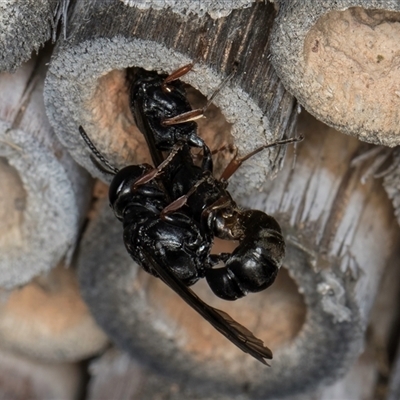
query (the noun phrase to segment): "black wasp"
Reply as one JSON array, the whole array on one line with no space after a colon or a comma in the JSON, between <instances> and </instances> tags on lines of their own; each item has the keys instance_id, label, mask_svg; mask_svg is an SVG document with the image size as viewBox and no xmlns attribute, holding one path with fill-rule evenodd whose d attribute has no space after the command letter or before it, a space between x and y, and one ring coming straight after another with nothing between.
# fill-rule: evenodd
<instances>
[{"instance_id":1,"label":"black wasp","mask_svg":"<svg viewBox=\"0 0 400 400\"><path fill-rule=\"evenodd\" d=\"M100 169L114 175L109 191L110 204L116 216L123 223L125 244L130 256L148 272L160 278L218 330L242 350L266 365L265 359L272 359L272 352L247 329L232 319L229 315L206 304L188 287L204 277L215 294L225 300L235 300L249 293L263 290L273 283L285 254L285 245L279 225L272 217L258 210L243 210L237 206L227 190L227 180L247 158L267 147L297 141L301 139L288 139L264 146L241 158L236 155L218 181L213 175L212 152L197 134L197 127L193 120L203 115L204 109L192 110L186 98L183 84L177 79L190 70L191 65L183 67L169 75L164 75L137 69L131 92L131 108L138 126L146 138L155 167L146 164L129 166L119 170L113 166L100 154L80 126L80 133L98 160L91 158ZM239 245L232 253L210 254L214 237L239 241ZM193 147L202 148L203 158L200 166L195 165L191 151ZM221 268L212 268L221 262L225 265Z\"/></svg>"}]
</instances>

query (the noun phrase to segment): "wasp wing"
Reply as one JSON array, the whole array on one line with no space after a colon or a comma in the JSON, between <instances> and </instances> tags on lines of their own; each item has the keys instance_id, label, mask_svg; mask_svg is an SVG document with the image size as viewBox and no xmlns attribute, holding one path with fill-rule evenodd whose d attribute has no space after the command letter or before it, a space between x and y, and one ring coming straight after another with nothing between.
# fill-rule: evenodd
<instances>
[{"instance_id":1,"label":"wasp wing","mask_svg":"<svg viewBox=\"0 0 400 400\"><path fill-rule=\"evenodd\" d=\"M249 354L265 365L270 365L264 360L273 358L271 350L264 345L263 341L255 337L253 333L233 319L225 312L212 307L207 304L196 295L191 289L187 287L176 277L169 271L167 266L163 265L163 261L155 260L151 254L142 249L144 256L152 267L159 277L187 303L212 325L216 329L239 348L244 352Z\"/></svg>"}]
</instances>

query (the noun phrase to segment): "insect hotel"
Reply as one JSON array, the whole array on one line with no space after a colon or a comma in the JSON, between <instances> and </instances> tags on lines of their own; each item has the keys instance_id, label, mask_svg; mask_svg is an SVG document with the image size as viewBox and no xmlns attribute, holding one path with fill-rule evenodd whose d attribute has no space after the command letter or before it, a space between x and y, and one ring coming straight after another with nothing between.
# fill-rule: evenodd
<instances>
[{"instance_id":1,"label":"insect hotel","mask_svg":"<svg viewBox=\"0 0 400 400\"><path fill-rule=\"evenodd\" d=\"M400 4L390 0L346 0L317 2L233 0L229 2L156 0L2 0L0 12L0 397L8 398L229 400L255 399L392 400L400 398L399 301L400 292L400 187L400 116Z\"/></svg>"}]
</instances>

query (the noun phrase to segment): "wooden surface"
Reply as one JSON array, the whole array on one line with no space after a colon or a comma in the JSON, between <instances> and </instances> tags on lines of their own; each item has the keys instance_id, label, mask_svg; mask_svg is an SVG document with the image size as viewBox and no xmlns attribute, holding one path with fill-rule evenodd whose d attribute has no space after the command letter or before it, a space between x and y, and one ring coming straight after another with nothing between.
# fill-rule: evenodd
<instances>
[{"instance_id":1,"label":"wooden surface","mask_svg":"<svg viewBox=\"0 0 400 400\"><path fill-rule=\"evenodd\" d=\"M226 18L214 20L207 16L201 19L194 17L184 18L168 10L164 11L150 10L144 11L124 6L121 1L98 2L88 0L79 2L70 21L70 34L68 40L58 44L47 76L45 92L45 101L49 117L61 140L75 158L95 176L105 179L93 166L89 159L88 151L78 132L78 126L82 124L99 150L117 166L125 165L129 162L143 162L145 151L143 139L134 129L133 119L128 107L128 86L125 75L126 67L140 66L152 70L168 72L194 61L195 69L182 79L209 97L237 63L237 72L215 99L215 104L220 107L227 121L232 123L232 135L241 152L247 153L258 145L267 143L279 138L292 135L297 113L294 100L281 85L269 61L269 35L275 15L275 8L270 4L256 3L250 8L234 11ZM275 149L249 162L237 175L235 182L250 178L252 187L261 186L266 174L277 169L284 154L284 148Z\"/></svg>"},{"instance_id":2,"label":"wooden surface","mask_svg":"<svg viewBox=\"0 0 400 400\"><path fill-rule=\"evenodd\" d=\"M400 153L397 147L391 154L389 165L388 173L384 177L384 187L387 192L389 197L392 201L396 218L400 225Z\"/></svg>"},{"instance_id":3,"label":"wooden surface","mask_svg":"<svg viewBox=\"0 0 400 400\"><path fill-rule=\"evenodd\" d=\"M0 348L0 398L5 399L21 400L32 399L55 399L76 400L81 392L81 386L83 382L80 367L76 364L55 364L42 362L35 359L31 359L5 351Z\"/></svg>"},{"instance_id":4,"label":"wooden surface","mask_svg":"<svg viewBox=\"0 0 400 400\"><path fill-rule=\"evenodd\" d=\"M399 350L398 344L399 332L399 316L397 312L390 312L393 310L397 310L400 297L400 270L397 262L388 264L378 290L377 297L372 310L366 341L367 345L372 351L376 371L374 380L375 382L375 387L374 391L370 391L369 398L392 400L398 398L400 383L398 354ZM394 259L398 260L400 249L397 245Z\"/></svg>"},{"instance_id":5,"label":"wooden surface","mask_svg":"<svg viewBox=\"0 0 400 400\"><path fill-rule=\"evenodd\" d=\"M391 146L400 145L400 137L398 108L400 103L399 68L399 60L400 48L398 38L400 34L400 6L398 2L370 0L351 0L327 1L314 3L294 0L278 0L280 11L274 27L271 51L273 65L285 86L309 112L325 123L343 132L357 137L363 141Z\"/></svg>"},{"instance_id":6,"label":"wooden surface","mask_svg":"<svg viewBox=\"0 0 400 400\"><path fill-rule=\"evenodd\" d=\"M55 37L55 33L59 20L66 17L66 10L69 0L2 0L0 4L0 71L14 72L23 62L30 60L33 52L37 52L52 36Z\"/></svg>"},{"instance_id":7,"label":"wooden surface","mask_svg":"<svg viewBox=\"0 0 400 400\"><path fill-rule=\"evenodd\" d=\"M142 10L147 10L150 8L161 10L169 8L174 12L186 16L195 15L203 18L207 13L211 18L216 19L228 16L233 10L250 7L255 0L234 0L218 2L214 0L198 0L194 2L190 0L166 0L148 0L144 2L140 0L121 0L125 5L138 8Z\"/></svg>"},{"instance_id":8,"label":"wooden surface","mask_svg":"<svg viewBox=\"0 0 400 400\"><path fill-rule=\"evenodd\" d=\"M202 0L203 8L181 12L183 2L175 3L176 9L139 10L118 0L86 0L54 2L50 20L46 0L35 2L3 2L0 6L0 39L7 35L9 42L0 40L0 59L15 69L32 42L40 48L35 32L55 33L48 27L71 7L68 22L61 27L54 55L47 66L45 51L12 74L0 74L0 348L0 398L116 398L244 400L250 399L323 400L341 399L380 400L396 398L399 386L398 359L398 255L399 231L394 213L399 214L398 169L390 169L383 181L393 202L394 210L375 174L381 155L389 154L381 169L399 157L396 151L381 150L341 134L303 112L296 128L298 108L289 90L319 118L366 142L398 144L397 45L398 13L372 11L377 8L398 11L397 2L341 0L310 3L298 1L251 2L251 7L233 11L225 18L216 18L218 12L205 9L219 4ZM97 183L90 211L91 182L73 158L98 177L77 129L81 123L100 150L117 166L150 161L145 143L129 112L127 67L138 66L167 73L189 62L195 62L195 69L184 77L192 105L202 106L237 62L237 72L215 100L199 130L212 149L234 141L242 153L280 137L303 133L306 139L297 146L296 158L290 148L283 170L278 171L286 151L284 147L255 157L234 176L228 188L242 206L262 209L276 216L283 229L288 247L286 260L275 284L266 291L232 303L216 299L204 283L194 288L207 302L226 311L262 338L275 354L271 369L263 366L235 348L189 308L163 284L132 263L122 243L122 227L107 207L107 185ZM125 353L113 349L101 356L106 337L96 328L79 295L73 270L56 269L35 279L42 272L63 264L62 260L78 264L81 292L94 317L105 332ZM45 102L51 124L64 147L58 143L45 117L43 102L43 77L46 73ZM12 14L17 6L34 14ZM3 286L27 285L9 291ZM87 358L91 355L98 356L88 367ZM3 21L13 22L5 32ZM85 361L80 366L67 360ZM217 160L216 174L223 168ZM271 56L279 74L270 65Z\"/></svg>"},{"instance_id":9,"label":"wooden surface","mask_svg":"<svg viewBox=\"0 0 400 400\"><path fill-rule=\"evenodd\" d=\"M398 350L395 356L391 373L390 377L388 393L387 398L387 400L395 400L399 398L400 396L400 361L399 346L397 342L397 348Z\"/></svg>"}]
</instances>

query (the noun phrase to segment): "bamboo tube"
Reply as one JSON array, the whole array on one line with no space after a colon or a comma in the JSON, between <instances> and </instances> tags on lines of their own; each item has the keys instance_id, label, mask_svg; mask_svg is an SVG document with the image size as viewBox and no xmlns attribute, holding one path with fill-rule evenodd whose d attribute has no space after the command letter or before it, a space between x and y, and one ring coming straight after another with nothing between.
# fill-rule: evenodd
<instances>
[{"instance_id":1,"label":"bamboo tube","mask_svg":"<svg viewBox=\"0 0 400 400\"><path fill-rule=\"evenodd\" d=\"M14 72L22 63L30 59L33 52L38 52L41 47L53 36L54 40L58 23L60 19L65 19L68 6L69 0L3 0L0 4L0 71Z\"/></svg>"},{"instance_id":2,"label":"bamboo tube","mask_svg":"<svg viewBox=\"0 0 400 400\"><path fill-rule=\"evenodd\" d=\"M31 60L12 75L7 73L0 73L0 163L2 191L0 198L0 286L9 288L26 283L33 277L56 266L63 259L69 264L90 197L91 183L89 175L77 165L57 140L47 120L44 109L42 93L45 69L42 61Z\"/></svg>"},{"instance_id":3,"label":"bamboo tube","mask_svg":"<svg viewBox=\"0 0 400 400\"><path fill-rule=\"evenodd\" d=\"M200 17L204 17L207 14L214 19L222 18L227 16L235 9L250 7L254 0L232 0L228 2L221 2L210 0L199 0L194 2L189 0L184 1L168 0L149 0L145 1L141 0L121 0L125 5L137 8L143 10L147 10L151 8L158 10L162 10L167 8L171 8L176 13L186 16L194 14Z\"/></svg>"},{"instance_id":4,"label":"bamboo tube","mask_svg":"<svg viewBox=\"0 0 400 400\"><path fill-rule=\"evenodd\" d=\"M149 160L142 135L135 130L132 116L128 106L128 84L126 78L126 68L138 66L151 70L168 72L194 61L194 70L181 79L207 96L211 95L226 76L237 66L237 72L215 98L215 104L220 107L228 122L232 124L232 135L241 152L246 153L259 145L292 135L297 113L293 97L284 90L268 60L269 34L275 14L274 6L258 2L246 9L233 11L229 16L215 21L207 16L203 18L185 18L169 10L159 11L152 9L143 11L133 7L126 7L121 1L97 2L85 0L77 4L70 22L70 35L67 41L59 43L52 59L46 82L45 101L50 120L61 140L75 159L96 177L106 179L91 163L88 150L78 131L78 125L83 126L98 149L115 165L119 167L128 163L139 163ZM251 178L250 186L258 187L265 179L265 175L279 165L285 150L275 148L260 158L250 161L237 175L236 180ZM213 149L224 133L219 131L208 145ZM160 29L166 25L171 29Z\"/></svg>"},{"instance_id":5,"label":"bamboo tube","mask_svg":"<svg viewBox=\"0 0 400 400\"><path fill-rule=\"evenodd\" d=\"M106 347L108 339L95 323L80 295L75 273L72 268L68 269L61 265L48 273L36 278L30 283L21 288L8 292L3 291L0 306L0 343L2 348L42 361L53 362L71 362L83 360L98 353Z\"/></svg>"},{"instance_id":6,"label":"bamboo tube","mask_svg":"<svg viewBox=\"0 0 400 400\"><path fill-rule=\"evenodd\" d=\"M251 399L248 395L240 393L232 394L221 393L205 394L201 387L194 387L182 379L169 379L146 367L137 360L131 358L125 353L112 348L103 355L90 363L89 372L91 377L88 389L88 400L95 400L99 398L109 398L115 400L123 400L128 398L149 399L170 398L177 400L195 399L200 400L238 400ZM376 381L376 363L370 350L362 355L344 379L329 387L317 390L309 394L284 397L288 400L308 400L357 399L372 400Z\"/></svg>"},{"instance_id":7,"label":"bamboo tube","mask_svg":"<svg viewBox=\"0 0 400 400\"><path fill-rule=\"evenodd\" d=\"M278 0L279 12L274 28L271 50L273 64L284 85L310 113L323 122L347 134L355 136L361 140L393 147L400 144L399 115L400 90L398 61L400 50L398 38L400 33L400 6L398 2L389 0L330 0L322 2L312 2L292 0Z\"/></svg>"}]
</instances>

